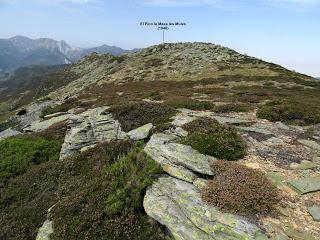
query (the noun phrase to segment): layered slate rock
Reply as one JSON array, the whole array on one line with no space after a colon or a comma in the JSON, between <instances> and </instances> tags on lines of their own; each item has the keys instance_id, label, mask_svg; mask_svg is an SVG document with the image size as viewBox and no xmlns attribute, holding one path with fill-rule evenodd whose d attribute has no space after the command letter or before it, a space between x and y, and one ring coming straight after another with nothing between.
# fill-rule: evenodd
<instances>
[{"instance_id":1,"label":"layered slate rock","mask_svg":"<svg viewBox=\"0 0 320 240\"><path fill-rule=\"evenodd\" d=\"M75 115L71 114L66 114L59 116L50 118L50 119L43 121L37 121L31 124L32 125L24 129L24 131L26 131L37 132L42 131L54 125L55 124L65 121L71 118L75 117Z\"/></svg>"},{"instance_id":2,"label":"layered slate rock","mask_svg":"<svg viewBox=\"0 0 320 240\"><path fill-rule=\"evenodd\" d=\"M63 159L83 149L96 144L102 142L110 141L114 139L122 139L126 138L126 134L122 131L120 125L118 121L113 119L111 114L105 111L109 108L107 107L99 107L101 108L91 109L83 113L78 115L74 115L68 122L68 126L69 130L67 132L64 143L63 143L60 155L60 159Z\"/></svg>"},{"instance_id":3,"label":"layered slate rock","mask_svg":"<svg viewBox=\"0 0 320 240\"><path fill-rule=\"evenodd\" d=\"M201 195L198 188L192 184L169 176L163 175L147 190L144 200L144 207L147 214L155 219L162 224L166 226L175 239L188 240L200 239L203 240L216 240L263 239L267 239L262 233L256 225L250 223L242 217L227 213L223 213L215 207L206 205L201 199Z\"/></svg>"},{"instance_id":4,"label":"layered slate rock","mask_svg":"<svg viewBox=\"0 0 320 240\"><path fill-rule=\"evenodd\" d=\"M152 136L150 140L147 144L144 150L148 155L163 166L164 165L169 164L183 167L189 170L202 174L209 175L213 175L210 166L213 161L217 160L213 157L201 154L190 146L185 145L173 142L175 140L179 140L178 136L171 133L160 133ZM177 166L174 170L178 170ZM173 172L173 171L168 174Z\"/></svg>"}]
</instances>

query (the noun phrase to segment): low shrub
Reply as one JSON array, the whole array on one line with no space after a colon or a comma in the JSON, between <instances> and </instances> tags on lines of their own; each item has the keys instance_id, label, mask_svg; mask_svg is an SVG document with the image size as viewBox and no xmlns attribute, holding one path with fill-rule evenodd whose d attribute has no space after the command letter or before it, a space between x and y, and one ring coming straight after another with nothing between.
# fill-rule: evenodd
<instances>
[{"instance_id":1,"label":"low shrub","mask_svg":"<svg viewBox=\"0 0 320 240\"><path fill-rule=\"evenodd\" d=\"M237 112L246 112L250 111L250 107L248 105L242 104L226 104L224 105L216 106L214 109L215 112L220 113Z\"/></svg>"},{"instance_id":2,"label":"low shrub","mask_svg":"<svg viewBox=\"0 0 320 240\"><path fill-rule=\"evenodd\" d=\"M306 125L316 124L320 123L320 109L318 104L316 100L314 101L310 99L303 99L305 98L297 99L292 98L290 99L282 99L269 102L264 105L258 109L257 113L257 117L260 118L267 119L273 122L279 121L284 122L289 124Z\"/></svg>"},{"instance_id":3,"label":"low shrub","mask_svg":"<svg viewBox=\"0 0 320 240\"><path fill-rule=\"evenodd\" d=\"M215 106L212 102L204 101L199 101L191 98L178 96L180 97L172 97L166 100L165 103L166 104L174 108L184 108L192 110L212 110L216 107Z\"/></svg>"},{"instance_id":4,"label":"low shrub","mask_svg":"<svg viewBox=\"0 0 320 240\"><path fill-rule=\"evenodd\" d=\"M16 136L0 141L0 181L1 185L8 179L24 173L31 165L37 165L47 161L58 160L60 152L61 146L61 142L57 140L49 140L42 137L26 136Z\"/></svg>"},{"instance_id":5,"label":"low shrub","mask_svg":"<svg viewBox=\"0 0 320 240\"><path fill-rule=\"evenodd\" d=\"M65 171L73 174L67 174L64 178L58 192L60 200L53 210L53 219L55 219L55 231L51 238L56 239L138 239L144 240L151 239L164 239L164 235L158 225L152 223L144 211L142 206L143 196L147 186L152 183L154 174L162 172L158 165L145 155L141 149L125 141L118 141L110 144L101 145L93 149L86 153L83 153L69 160L68 167Z\"/></svg>"},{"instance_id":6,"label":"low shrub","mask_svg":"<svg viewBox=\"0 0 320 240\"><path fill-rule=\"evenodd\" d=\"M113 115L115 119L116 119L120 122L121 126L124 131L129 131L148 123L152 123L156 125L162 124L168 122L172 116L176 113L176 110L171 107L166 105L146 102L130 102L132 103L121 104L113 106L109 110Z\"/></svg>"},{"instance_id":7,"label":"low shrub","mask_svg":"<svg viewBox=\"0 0 320 240\"><path fill-rule=\"evenodd\" d=\"M234 162L222 161L217 161L212 164L212 170L215 174L214 178L210 180L206 188L202 192L202 197L207 203L218 207L223 210L239 214L255 214L260 213L264 214L273 210L280 200L279 194L277 189L261 171L252 169Z\"/></svg>"},{"instance_id":8,"label":"low shrub","mask_svg":"<svg viewBox=\"0 0 320 240\"><path fill-rule=\"evenodd\" d=\"M185 125L182 127L190 133L186 136L182 143L190 145L195 149L199 151L200 153L213 156L220 159L230 160L234 160L242 158L245 156L247 147L244 141L238 134L235 129L229 126L221 124L215 120L210 118L201 118Z\"/></svg>"},{"instance_id":9,"label":"low shrub","mask_svg":"<svg viewBox=\"0 0 320 240\"><path fill-rule=\"evenodd\" d=\"M0 188L0 239L35 239L39 228L47 218L47 210L57 202L56 192L59 184L59 175L64 174L60 165L60 161L50 161L37 165L29 166L28 170L24 173L14 178L9 179L5 186Z\"/></svg>"},{"instance_id":10,"label":"low shrub","mask_svg":"<svg viewBox=\"0 0 320 240\"><path fill-rule=\"evenodd\" d=\"M146 188L152 182L152 175L161 171L157 164L150 159L142 152L141 143L136 144L128 140L119 140L98 145L89 151L81 153L63 161L48 161L38 165L30 165L24 174L9 179L6 185L0 189L0 224L1 228L0 239L35 239L39 228L47 218L47 210L55 204L50 216L54 221L54 232L49 239L138 239L142 240L153 239L164 239L164 235L159 225L151 221L144 211L142 204L142 197Z\"/></svg>"},{"instance_id":11,"label":"low shrub","mask_svg":"<svg viewBox=\"0 0 320 240\"><path fill-rule=\"evenodd\" d=\"M112 182L111 191L107 199L107 206L109 214L115 214L120 212L126 209L141 209L144 193L147 186L153 182L153 176L162 172L161 167L149 157L139 148L136 150L131 152L125 157L121 159L117 162L107 168L106 169L105 173Z\"/></svg>"}]
</instances>

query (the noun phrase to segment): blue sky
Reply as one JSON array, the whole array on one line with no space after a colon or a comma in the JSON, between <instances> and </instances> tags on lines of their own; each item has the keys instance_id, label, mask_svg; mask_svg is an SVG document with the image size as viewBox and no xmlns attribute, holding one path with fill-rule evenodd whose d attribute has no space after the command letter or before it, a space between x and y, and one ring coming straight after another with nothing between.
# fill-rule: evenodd
<instances>
[{"instance_id":1,"label":"blue sky","mask_svg":"<svg viewBox=\"0 0 320 240\"><path fill-rule=\"evenodd\" d=\"M126 48L144 47L160 43L162 39L162 33L151 27L139 27L139 21L157 22L162 21L185 22L188 26L171 28L166 34L166 42L200 41L216 43L232 48L240 52L280 64L290 69L316 76L320 76L320 0L188 0L50 0L0 0L0 38L7 38L16 35L24 35L32 38L47 37L59 40L65 40L73 46L88 47L104 44L115 45Z\"/></svg>"}]
</instances>

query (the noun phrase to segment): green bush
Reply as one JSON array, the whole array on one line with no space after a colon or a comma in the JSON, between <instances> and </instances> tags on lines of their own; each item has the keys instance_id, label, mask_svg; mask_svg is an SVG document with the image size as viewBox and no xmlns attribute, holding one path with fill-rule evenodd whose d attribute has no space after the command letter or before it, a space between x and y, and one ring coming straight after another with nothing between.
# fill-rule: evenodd
<instances>
[{"instance_id":1,"label":"green bush","mask_svg":"<svg viewBox=\"0 0 320 240\"><path fill-rule=\"evenodd\" d=\"M115 119L119 120L121 126L124 131L129 131L133 129L137 128L148 123L152 123L155 125L159 125L170 121L170 117L174 115L176 111L171 107L165 105L146 102L132 102L130 103L122 104L113 106L109 110L113 115Z\"/></svg>"},{"instance_id":2,"label":"green bush","mask_svg":"<svg viewBox=\"0 0 320 240\"><path fill-rule=\"evenodd\" d=\"M258 109L257 113L257 117L269 120L273 122L279 121L284 122L290 124L307 125L316 124L320 123L320 110L317 99L311 100L313 99L307 99L303 98L297 99L294 98L290 99L282 99L274 101L267 103Z\"/></svg>"},{"instance_id":3,"label":"green bush","mask_svg":"<svg viewBox=\"0 0 320 240\"><path fill-rule=\"evenodd\" d=\"M261 171L252 169L234 162L222 161L217 161L212 164L212 170L215 174L214 178L210 180L206 188L203 189L202 193L202 197L207 203L218 207L224 210L240 214L246 214L267 213L275 209L275 206L279 203L280 199L279 194L277 189Z\"/></svg>"},{"instance_id":4,"label":"green bush","mask_svg":"<svg viewBox=\"0 0 320 240\"><path fill-rule=\"evenodd\" d=\"M138 149L129 153L128 155L112 165L106 168L106 173L108 177L112 180L112 188L110 193L107 199L108 212L112 214L118 213L126 209L137 209L141 208L144 194L146 187L151 184L153 181L152 175L158 174L162 172L162 170L158 164L145 154L142 150Z\"/></svg>"},{"instance_id":5,"label":"green bush","mask_svg":"<svg viewBox=\"0 0 320 240\"><path fill-rule=\"evenodd\" d=\"M246 112L250 111L250 107L248 105L242 104L226 104L224 105L216 106L214 109L215 112L220 113L237 112Z\"/></svg>"},{"instance_id":6,"label":"green bush","mask_svg":"<svg viewBox=\"0 0 320 240\"><path fill-rule=\"evenodd\" d=\"M200 153L213 156L220 159L230 160L234 160L242 158L245 156L247 147L245 143L242 139L238 134L234 128L218 123L216 120L208 118L201 118L189 123L184 125L183 128L189 132L188 136L183 140L183 143L190 145L195 149L199 151Z\"/></svg>"},{"instance_id":7,"label":"green bush","mask_svg":"<svg viewBox=\"0 0 320 240\"><path fill-rule=\"evenodd\" d=\"M166 100L165 103L166 104L174 108L184 108L192 110L212 110L216 107L215 106L212 102L204 101L199 101L191 98L178 96L180 97L172 97Z\"/></svg>"},{"instance_id":8,"label":"green bush","mask_svg":"<svg viewBox=\"0 0 320 240\"><path fill-rule=\"evenodd\" d=\"M49 161L54 160L58 160L60 152L61 146L61 142L56 140L48 140L42 137L22 136L13 137L0 141L0 183L4 183L8 179L24 173L31 165L37 165Z\"/></svg>"}]
</instances>

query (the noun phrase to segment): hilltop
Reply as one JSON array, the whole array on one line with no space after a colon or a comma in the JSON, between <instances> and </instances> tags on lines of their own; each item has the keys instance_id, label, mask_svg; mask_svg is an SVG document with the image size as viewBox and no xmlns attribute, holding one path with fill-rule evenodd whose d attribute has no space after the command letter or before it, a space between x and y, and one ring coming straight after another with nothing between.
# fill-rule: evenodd
<instances>
[{"instance_id":1,"label":"hilltop","mask_svg":"<svg viewBox=\"0 0 320 240\"><path fill-rule=\"evenodd\" d=\"M0 128L0 238L7 239L131 239L149 240L238 239L262 240L271 239L319 239L320 179L320 82L309 76L290 71L278 65L245 55L225 47L209 43L166 43L118 56L94 53L87 56L75 63L48 73L44 78L40 78L41 85L28 88L3 100L0 107L9 109Z\"/></svg>"}]
</instances>

